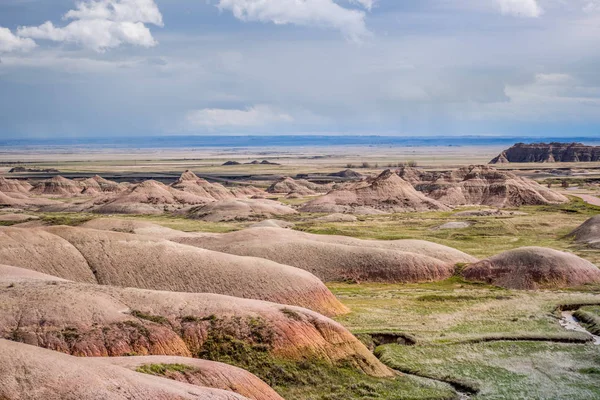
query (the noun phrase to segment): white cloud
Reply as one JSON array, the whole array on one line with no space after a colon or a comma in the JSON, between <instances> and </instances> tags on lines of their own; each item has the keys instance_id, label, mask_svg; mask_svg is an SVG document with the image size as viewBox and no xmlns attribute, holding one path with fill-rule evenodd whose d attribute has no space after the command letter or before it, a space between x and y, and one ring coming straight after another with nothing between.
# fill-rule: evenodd
<instances>
[{"instance_id":1,"label":"white cloud","mask_svg":"<svg viewBox=\"0 0 600 400\"><path fill-rule=\"evenodd\" d=\"M64 19L74 20L64 27L56 27L52 22L48 21L38 27L19 27L17 33L20 37L49 40L59 42L75 43L99 52L125 44L135 45L145 47L151 47L157 44L146 24L153 24L159 26L163 26L162 16L153 0L94 0L78 3L76 10L71 10L64 15Z\"/></svg>"},{"instance_id":2,"label":"white cloud","mask_svg":"<svg viewBox=\"0 0 600 400\"><path fill-rule=\"evenodd\" d=\"M275 110L266 105L257 105L243 110L235 109L204 109L191 111L187 115L188 126L192 128L197 127L212 128L235 127L257 127L269 125L277 123L292 122L294 121L293 117L286 113Z\"/></svg>"},{"instance_id":3,"label":"white cloud","mask_svg":"<svg viewBox=\"0 0 600 400\"><path fill-rule=\"evenodd\" d=\"M591 0L587 1L583 8L584 11L588 13L592 13L600 11L600 0Z\"/></svg>"},{"instance_id":4,"label":"white cloud","mask_svg":"<svg viewBox=\"0 0 600 400\"><path fill-rule=\"evenodd\" d=\"M542 15L543 11L537 0L496 0L500 8L501 14L522 17L536 18Z\"/></svg>"},{"instance_id":5,"label":"white cloud","mask_svg":"<svg viewBox=\"0 0 600 400\"><path fill-rule=\"evenodd\" d=\"M14 35L10 30L6 28L0 27L0 53L16 51L28 51L32 49L36 46L35 42L31 39L27 38L21 38Z\"/></svg>"},{"instance_id":6,"label":"white cloud","mask_svg":"<svg viewBox=\"0 0 600 400\"><path fill-rule=\"evenodd\" d=\"M358 4L364 7L365 9L370 10L371 10L376 2L376 0L350 0L351 3Z\"/></svg>"},{"instance_id":7,"label":"white cloud","mask_svg":"<svg viewBox=\"0 0 600 400\"><path fill-rule=\"evenodd\" d=\"M290 24L301 26L314 26L339 30L344 36L353 41L360 41L370 34L365 24L365 13L357 10L352 10L342 7L331 0L219 0L218 9L231 11L235 17L243 21L250 21L271 22L279 25ZM372 2L368 0L360 0L364 5Z\"/></svg>"}]
</instances>

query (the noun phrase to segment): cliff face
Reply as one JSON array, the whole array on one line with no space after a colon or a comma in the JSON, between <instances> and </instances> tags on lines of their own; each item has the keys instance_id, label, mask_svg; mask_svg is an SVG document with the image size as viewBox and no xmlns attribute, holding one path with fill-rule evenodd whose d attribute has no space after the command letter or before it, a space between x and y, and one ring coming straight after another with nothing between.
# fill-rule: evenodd
<instances>
[{"instance_id":1,"label":"cliff face","mask_svg":"<svg viewBox=\"0 0 600 400\"><path fill-rule=\"evenodd\" d=\"M600 161L600 146L590 146L579 143L536 143L530 144L518 143L504 151L489 163L494 164L512 162L518 163L537 162L587 162Z\"/></svg>"}]
</instances>

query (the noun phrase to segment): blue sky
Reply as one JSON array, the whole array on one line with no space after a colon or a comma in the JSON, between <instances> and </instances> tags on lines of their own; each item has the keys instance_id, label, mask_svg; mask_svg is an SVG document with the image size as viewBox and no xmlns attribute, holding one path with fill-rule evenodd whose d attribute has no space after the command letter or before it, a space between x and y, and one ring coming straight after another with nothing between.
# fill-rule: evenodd
<instances>
[{"instance_id":1,"label":"blue sky","mask_svg":"<svg viewBox=\"0 0 600 400\"><path fill-rule=\"evenodd\" d=\"M0 138L112 136L251 134L507 135L548 136L592 136L600 133L600 0L81 0L0 0Z\"/></svg>"}]
</instances>

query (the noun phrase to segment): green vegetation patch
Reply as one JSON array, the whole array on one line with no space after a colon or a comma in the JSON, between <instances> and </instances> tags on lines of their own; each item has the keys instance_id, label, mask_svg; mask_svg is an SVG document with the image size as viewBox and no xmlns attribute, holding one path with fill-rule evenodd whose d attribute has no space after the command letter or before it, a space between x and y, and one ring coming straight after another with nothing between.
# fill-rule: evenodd
<instances>
[{"instance_id":1,"label":"green vegetation patch","mask_svg":"<svg viewBox=\"0 0 600 400\"><path fill-rule=\"evenodd\" d=\"M598 376L590 372L597 367L600 360L600 354L597 348L591 345L581 345L539 342L492 342L471 344L412 346L385 345L377 348L376 353L384 363L397 370L463 385L479 391L475 399L584 399L599 398L600 394Z\"/></svg>"},{"instance_id":2,"label":"green vegetation patch","mask_svg":"<svg viewBox=\"0 0 600 400\"><path fill-rule=\"evenodd\" d=\"M169 374L167 373L181 373L190 372L194 370L192 367L186 365L180 364L146 364L136 368L136 371L142 373L159 376L164 376Z\"/></svg>"},{"instance_id":3,"label":"green vegetation patch","mask_svg":"<svg viewBox=\"0 0 600 400\"><path fill-rule=\"evenodd\" d=\"M197 355L199 358L222 362L245 369L261 378L287 400L299 400L312 399L316 400L381 399L399 400L404 399L453 399L455 394L451 387L441 384L404 376L393 379L379 379L365 375L356 368L352 360L341 361L335 367L322 360L308 358L298 361L285 360L274 356L270 351L273 347L274 333L264 320L257 318L233 321L216 318L210 321L206 339ZM246 338L242 340L238 339L240 326L246 333Z\"/></svg>"},{"instance_id":4,"label":"green vegetation patch","mask_svg":"<svg viewBox=\"0 0 600 400\"><path fill-rule=\"evenodd\" d=\"M170 325L170 323L168 319L162 316L154 315L149 314L138 310L131 310L131 315L137 318L150 321L159 324L166 325Z\"/></svg>"}]
</instances>

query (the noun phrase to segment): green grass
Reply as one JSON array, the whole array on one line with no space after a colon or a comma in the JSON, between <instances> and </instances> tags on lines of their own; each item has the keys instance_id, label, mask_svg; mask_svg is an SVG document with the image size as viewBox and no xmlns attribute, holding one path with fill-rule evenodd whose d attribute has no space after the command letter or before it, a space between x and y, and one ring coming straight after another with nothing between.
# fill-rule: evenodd
<instances>
[{"instance_id":1,"label":"green grass","mask_svg":"<svg viewBox=\"0 0 600 400\"><path fill-rule=\"evenodd\" d=\"M136 368L136 371L147 374L159 376L166 376L169 372L176 373L181 373L193 371L191 367L181 364L147 364Z\"/></svg>"},{"instance_id":2,"label":"green grass","mask_svg":"<svg viewBox=\"0 0 600 400\"><path fill-rule=\"evenodd\" d=\"M333 284L327 285L352 312L336 319L349 328L369 346L374 347L371 332L392 332L401 333L415 339L416 345L382 344L375 349L376 355L389 366L403 372L448 382L467 388L480 390L474 399L587 399L600 397L600 376L594 373L594 368L600 368L600 347L591 344L559 343L554 341L582 341L590 339L586 334L566 330L559 325L556 310L559 304L587 304L599 301L594 293L570 291L547 291L531 292L502 289L481 284L475 285L454 277L445 281L420 284L395 285L375 284ZM600 312L600 306L585 306L588 311Z\"/></svg>"},{"instance_id":3,"label":"green grass","mask_svg":"<svg viewBox=\"0 0 600 400\"><path fill-rule=\"evenodd\" d=\"M406 347L395 345L380 346L377 350L379 357L388 365L399 370L439 379L465 383L481 391L472 398L479 399L584 399L600 398L600 381L598 375L586 372L598 367L600 360L600 352L597 346L534 342L494 342L492 343L464 344L437 346L416 346Z\"/></svg>"}]
</instances>

